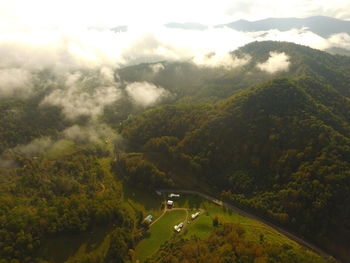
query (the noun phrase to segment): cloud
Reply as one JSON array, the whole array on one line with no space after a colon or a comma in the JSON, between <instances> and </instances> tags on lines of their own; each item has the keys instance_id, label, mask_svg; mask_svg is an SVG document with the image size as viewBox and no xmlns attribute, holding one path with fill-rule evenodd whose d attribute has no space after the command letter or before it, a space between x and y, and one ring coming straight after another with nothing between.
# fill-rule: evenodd
<instances>
[{"instance_id":1,"label":"cloud","mask_svg":"<svg viewBox=\"0 0 350 263\"><path fill-rule=\"evenodd\" d=\"M22 98L28 97L31 93L33 88L32 81L32 77L31 73L27 71L22 69L12 68L6 69L0 69L0 98L7 98L16 96Z\"/></svg>"},{"instance_id":2,"label":"cloud","mask_svg":"<svg viewBox=\"0 0 350 263\"><path fill-rule=\"evenodd\" d=\"M120 139L120 136L115 133L110 127L104 124L98 123L90 123L89 125L85 126L74 125L66 129L62 132L62 134L65 138L78 142L83 143L90 142L97 143L103 141L111 142Z\"/></svg>"},{"instance_id":3,"label":"cloud","mask_svg":"<svg viewBox=\"0 0 350 263\"><path fill-rule=\"evenodd\" d=\"M49 137L43 137L34 140L28 144L24 145L19 145L14 148L14 152L15 151L19 152L27 156L32 156L39 155L45 152L50 148L51 148L54 143L52 139Z\"/></svg>"},{"instance_id":4,"label":"cloud","mask_svg":"<svg viewBox=\"0 0 350 263\"><path fill-rule=\"evenodd\" d=\"M157 63L155 64L151 64L150 67L154 73L157 73L161 71L162 70L164 70L165 66L161 63Z\"/></svg>"},{"instance_id":5,"label":"cloud","mask_svg":"<svg viewBox=\"0 0 350 263\"><path fill-rule=\"evenodd\" d=\"M65 106L67 110L72 108L76 109L81 106L79 102L86 99L90 103L95 96L91 90L81 92L81 87L87 80L78 80L82 82L74 88L67 88L66 79L68 75L78 71L90 71L99 72L96 88L102 87L106 95L113 93L111 98L119 97L112 87L117 87L119 78L115 73L114 69L143 62L153 62L152 69L155 73L161 71L163 67L158 61L190 61L202 67L218 67L229 69L243 65L249 61L248 57L238 59L230 56L229 53L237 48L253 41L273 40L278 41L287 41L309 46L323 50L332 47L339 47L350 49L350 37L346 34L338 34L325 39L311 32L307 28L290 30L285 32L274 30L255 32L241 32L228 28L210 28L201 31L193 30L170 29L162 26L140 27L130 26L127 32L116 33L107 29L92 29L82 28L64 29L60 28L38 29L28 29L9 31L0 31L0 98L18 97L23 98L30 96L37 87L34 81L48 82L40 88L54 85L62 88L44 102L51 102L56 105L65 105L64 100L70 95L71 107ZM49 68L52 78L45 74L38 74ZM80 115L86 110L83 106ZM54 95L59 96L54 101ZM76 98L77 103L73 104Z\"/></svg>"},{"instance_id":6,"label":"cloud","mask_svg":"<svg viewBox=\"0 0 350 263\"><path fill-rule=\"evenodd\" d=\"M134 102L135 104L143 107L147 107L155 104L161 101L161 100L170 96L170 93L163 88L148 82L133 82L135 83L128 84L125 90Z\"/></svg>"},{"instance_id":7,"label":"cloud","mask_svg":"<svg viewBox=\"0 0 350 263\"><path fill-rule=\"evenodd\" d=\"M104 107L113 103L121 98L121 91L117 88L118 84L113 82L114 78L112 71L106 68L102 68L100 72L97 73L89 72L91 74L83 74L79 71L72 74L67 74L65 77L65 86L54 90L42 100L40 105L43 106L49 105L61 107L65 118L70 120L74 120L81 116L87 116L93 119L95 119L103 113Z\"/></svg>"},{"instance_id":8,"label":"cloud","mask_svg":"<svg viewBox=\"0 0 350 263\"><path fill-rule=\"evenodd\" d=\"M199 66L212 68L219 67L227 69L231 69L237 67L243 66L247 64L250 60L251 58L248 56L241 58L234 57L229 53L223 54L225 55L221 55L214 53L210 53L210 54L203 56L198 56L193 59L193 62Z\"/></svg>"},{"instance_id":9,"label":"cloud","mask_svg":"<svg viewBox=\"0 0 350 263\"><path fill-rule=\"evenodd\" d=\"M1 32L0 37L0 53L1 59L0 64L0 68L23 68L29 70L41 70L47 68L53 68L61 70L68 70L82 68L93 68L105 66L116 66L119 55L120 47L120 40L114 32L110 31L104 31L90 30L83 28L67 30L54 29L38 30L29 29L21 31Z\"/></svg>"},{"instance_id":10,"label":"cloud","mask_svg":"<svg viewBox=\"0 0 350 263\"><path fill-rule=\"evenodd\" d=\"M288 71L289 69L290 62L289 60L289 56L284 53L285 52L280 53L274 52L270 52L270 56L267 61L266 61L262 63L259 63L255 66L258 68L262 71L264 71L271 74L282 71Z\"/></svg>"},{"instance_id":11,"label":"cloud","mask_svg":"<svg viewBox=\"0 0 350 263\"><path fill-rule=\"evenodd\" d=\"M336 47L343 48L349 50L350 50L350 35L346 33L340 33L342 34L337 34L330 36L330 37L327 41L328 46L331 47Z\"/></svg>"}]
</instances>

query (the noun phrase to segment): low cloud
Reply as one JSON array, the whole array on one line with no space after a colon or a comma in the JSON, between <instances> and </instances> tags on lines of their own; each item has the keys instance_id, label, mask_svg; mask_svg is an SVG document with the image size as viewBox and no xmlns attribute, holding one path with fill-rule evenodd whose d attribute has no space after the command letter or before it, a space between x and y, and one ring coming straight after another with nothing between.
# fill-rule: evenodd
<instances>
[{"instance_id":1,"label":"low cloud","mask_svg":"<svg viewBox=\"0 0 350 263\"><path fill-rule=\"evenodd\" d=\"M86 142L90 142L97 143L102 141L107 142L115 141L115 140L119 139L119 135L118 135L108 126L104 124L90 123L90 125L86 126L84 126L74 125L66 129L62 132L62 135L66 138L74 141L79 143L80 142L84 143Z\"/></svg>"},{"instance_id":2,"label":"low cloud","mask_svg":"<svg viewBox=\"0 0 350 263\"><path fill-rule=\"evenodd\" d=\"M160 71L165 69L165 66L161 63L157 63L155 64L151 64L150 67L154 73L159 73Z\"/></svg>"},{"instance_id":3,"label":"low cloud","mask_svg":"<svg viewBox=\"0 0 350 263\"><path fill-rule=\"evenodd\" d=\"M31 93L33 88L32 81L32 77L31 73L26 70L15 68L10 68L6 69L0 69L0 98L8 98L16 96L22 98L28 97Z\"/></svg>"},{"instance_id":4,"label":"low cloud","mask_svg":"<svg viewBox=\"0 0 350 263\"><path fill-rule=\"evenodd\" d=\"M87 75L77 72L73 74L67 74L65 77L65 87L53 91L42 100L41 106L51 105L61 107L64 115L66 119L73 120L81 116L87 116L94 120L103 113L104 107L113 103L121 98L121 92L117 86L118 84L113 82L114 80L114 76L112 71L106 68L102 68L98 75L89 74ZM104 84L107 86L99 86Z\"/></svg>"},{"instance_id":5,"label":"low cloud","mask_svg":"<svg viewBox=\"0 0 350 263\"><path fill-rule=\"evenodd\" d=\"M60 80L65 88L65 76L78 71L92 71L99 72L99 85L94 87L104 87L106 95L114 92L112 88L117 86L118 78L113 70L124 66L146 62L155 62L151 67L155 73L160 72L165 66L158 61L190 61L202 67L218 67L229 69L241 66L248 62L249 58L236 58L231 56L230 52L250 42L268 40L293 42L323 50L332 47L340 47L350 50L350 36L344 33L334 35L327 39L321 37L311 32L307 28L295 29L284 32L273 30L257 32L240 32L226 27L220 28L210 28L201 31L195 30L170 29L162 26L139 28L130 26L126 32L116 33L107 29L96 29L76 28L71 30L54 28L48 29L26 29L10 31L0 31L0 98L10 98L14 97L25 98L31 95L37 86L35 82L37 77L41 76L40 83ZM75 97L69 100L74 110L72 119L76 116L75 112L80 105L79 101L86 99L83 95L78 97L76 105L72 105L77 95L73 90L81 90L81 88L62 89L57 92L58 98L55 102L53 96L45 100L56 105L64 105L65 94ZM95 98L90 89L87 96L87 102L91 102L90 98ZM51 70L50 76L38 73L47 69ZM267 65L261 69L270 72ZM56 87L62 87L61 83L56 83ZM82 111L89 112L83 106ZM40 88L46 88L42 84ZM112 98L119 96L115 94Z\"/></svg>"},{"instance_id":6,"label":"low cloud","mask_svg":"<svg viewBox=\"0 0 350 263\"><path fill-rule=\"evenodd\" d=\"M210 53L210 54L203 56L193 58L193 62L199 66L212 68L219 67L227 69L230 69L246 65L250 60L251 58L248 56L241 58L234 57L229 53L223 54L225 55L220 55L216 53Z\"/></svg>"},{"instance_id":7,"label":"low cloud","mask_svg":"<svg viewBox=\"0 0 350 263\"><path fill-rule=\"evenodd\" d=\"M13 150L22 154L26 156L34 156L39 155L45 152L52 147L55 142L49 137L41 137L43 138L39 138L32 141L28 144L24 145L20 145L16 146Z\"/></svg>"},{"instance_id":8,"label":"low cloud","mask_svg":"<svg viewBox=\"0 0 350 263\"><path fill-rule=\"evenodd\" d=\"M127 93L134 102L135 104L143 107L147 107L155 104L159 102L163 99L168 97L171 94L163 88L148 82L133 82L135 83L128 84L126 88Z\"/></svg>"},{"instance_id":9,"label":"low cloud","mask_svg":"<svg viewBox=\"0 0 350 263\"><path fill-rule=\"evenodd\" d=\"M280 53L274 52L270 52L270 56L267 61L266 61L262 63L259 63L255 66L258 68L262 71L272 74L277 73L275 72L288 71L289 69L290 62L289 60L289 56L284 53L285 52Z\"/></svg>"},{"instance_id":10,"label":"low cloud","mask_svg":"<svg viewBox=\"0 0 350 263\"><path fill-rule=\"evenodd\" d=\"M328 43L329 47L336 47L343 48L349 50L350 50L350 35L346 33L340 33L342 34L338 34L332 35L327 41L327 45Z\"/></svg>"}]
</instances>

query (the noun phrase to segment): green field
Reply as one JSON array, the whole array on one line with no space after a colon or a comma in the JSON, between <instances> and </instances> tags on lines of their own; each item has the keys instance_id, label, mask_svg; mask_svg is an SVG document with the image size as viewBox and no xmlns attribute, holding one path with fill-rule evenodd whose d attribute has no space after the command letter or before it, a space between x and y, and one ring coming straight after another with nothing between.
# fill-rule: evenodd
<instances>
[{"instance_id":1,"label":"green field","mask_svg":"<svg viewBox=\"0 0 350 263\"><path fill-rule=\"evenodd\" d=\"M136 254L136 258L142 262L148 257L155 253L165 241L169 240L174 233L173 226L185 220L186 218L186 212L182 210L173 210L175 211L168 212L158 221L153 225L151 226L150 230L150 234L137 245L135 250Z\"/></svg>"},{"instance_id":2,"label":"green field","mask_svg":"<svg viewBox=\"0 0 350 263\"><path fill-rule=\"evenodd\" d=\"M163 198L162 196L158 196L155 192L150 192L138 189L133 187L126 184L124 184L123 187L124 197L124 201L129 205L132 210L137 211L142 211L145 217L149 214L151 214L154 218L155 219L162 214L163 210L162 208Z\"/></svg>"},{"instance_id":3,"label":"green field","mask_svg":"<svg viewBox=\"0 0 350 263\"><path fill-rule=\"evenodd\" d=\"M193 195L183 195L176 204L180 207L194 208L193 207L204 209L206 211L196 219L192 223L188 225L184 234L188 237L192 235L196 235L199 237L207 237L214 228L212 224L213 218L217 216L220 224L232 222L237 223L243 226L246 232L246 237L253 241L259 240L262 234L264 240L273 242L279 244L287 244L296 248L301 248L301 246L267 225L240 215L201 198Z\"/></svg>"},{"instance_id":4,"label":"green field","mask_svg":"<svg viewBox=\"0 0 350 263\"><path fill-rule=\"evenodd\" d=\"M196 236L200 238L208 237L214 229L213 222L213 218L217 216L220 224L232 222L240 224L244 229L246 234L246 238L254 242L261 240L264 242L269 242L285 246L291 247L294 253L309 253L315 255L315 253L308 250L292 240L281 234L272 228L264 224L240 215L210 202L197 196L191 195L182 195L179 199L175 200L175 207L189 208L189 214L196 213L200 208L202 211L201 215L197 218L193 220L190 220L190 224L186 225L184 231L179 234L180 236L188 238L192 236ZM155 253L160 247L163 242L170 239L173 226L182 220L180 214L176 222L176 212L183 212L183 218L185 213L184 211L174 211L168 213L151 227L151 236L141 241L136 248L136 257L142 262L149 256Z\"/></svg>"},{"instance_id":5,"label":"green field","mask_svg":"<svg viewBox=\"0 0 350 263\"><path fill-rule=\"evenodd\" d=\"M212 217L204 213L194 220L188 225L187 225L183 235L186 237L196 236L200 238L202 238L206 237L210 234L213 229L212 222Z\"/></svg>"}]
</instances>

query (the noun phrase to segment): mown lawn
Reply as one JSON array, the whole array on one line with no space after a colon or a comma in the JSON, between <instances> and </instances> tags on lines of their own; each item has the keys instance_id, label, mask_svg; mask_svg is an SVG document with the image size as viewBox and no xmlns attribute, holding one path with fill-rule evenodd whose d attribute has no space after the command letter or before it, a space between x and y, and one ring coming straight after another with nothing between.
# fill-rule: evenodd
<instances>
[{"instance_id":1,"label":"mown lawn","mask_svg":"<svg viewBox=\"0 0 350 263\"><path fill-rule=\"evenodd\" d=\"M162 196L159 196L154 192L145 191L126 184L124 184L123 187L124 196L124 200L134 211L134 212L138 211L142 211L145 218L149 213L155 218L161 215L163 211L162 204L164 200Z\"/></svg>"},{"instance_id":2,"label":"mown lawn","mask_svg":"<svg viewBox=\"0 0 350 263\"><path fill-rule=\"evenodd\" d=\"M175 210L166 213L161 219L151 226L150 230L150 234L137 245L135 250L136 254L136 258L142 262L148 257L155 253L160 247L164 242L170 239L174 232L173 226L185 220L186 216L186 212L182 210Z\"/></svg>"},{"instance_id":3,"label":"mown lawn","mask_svg":"<svg viewBox=\"0 0 350 263\"><path fill-rule=\"evenodd\" d=\"M187 238L195 235L200 238L208 237L214 229L213 222L213 218L217 216L220 224L232 222L240 224L245 231L247 239L256 242L258 241L277 244L287 246L292 248L293 252L298 253L309 253L313 255L317 254L300 245L272 228L255 220L253 220L221 207L197 196L189 195L181 195L181 200L177 200L178 206L193 208L194 207L200 208L206 211L186 226L186 229L182 235ZM190 214L195 212L197 210L192 210Z\"/></svg>"},{"instance_id":4,"label":"mown lawn","mask_svg":"<svg viewBox=\"0 0 350 263\"><path fill-rule=\"evenodd\" d=\"M200 238L203 238L209 236L213 229L212 222L212 217L204 213L187 225L183 235L186 237L196 236ZM191 211L191 213L195 213L197 211Z\"/></svg>"}]
</instances>

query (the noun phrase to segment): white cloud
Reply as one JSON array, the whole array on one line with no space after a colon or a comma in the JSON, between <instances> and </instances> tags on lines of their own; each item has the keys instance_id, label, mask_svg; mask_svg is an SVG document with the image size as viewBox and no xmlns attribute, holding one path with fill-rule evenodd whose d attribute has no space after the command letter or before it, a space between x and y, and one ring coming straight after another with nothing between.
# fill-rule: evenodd
<instances>
[{"instance_id":1,"label":"white cloud","mask_svg":"<svg viewBox=\"0 0 350 263\"><path fill-rule=\"evenodd\" d=\"M161 63L157 63L155 64L151 64L150 67L154 73L157 73L165 69L165 66Z\"/></svg>"},{"instance_id":2,"label":"white cloud","mask_svg":"<svg viewBox=\"0 0 350 263\"><path fill-rule=\"evenodd\" d=\"M96 123L90 123L90 125L86 126L84 126L74 125L66 129L62 132L62 134L65 138L78 142L91 142L96 143L102 141L113 141L119 138L117 134L108 126L104 124Z\"/></svg>"},{"instance_id":3,"label":"white cloud","mask_svg":"<svg viewBox=\"0 0 350 263\"><path fill-rule=\"evenodd\" d=\"M200 31L173 29L166 28L162 26L145 27L141 28L131 26L127 32L117 33L107 30L101 30L81 28L75 28L67 30L54 28L48 29L34 29L0 32L0 81L0 97L28 97L33 90L36 73L41 70L48 68L59 79L64 79L67 74L81 70L95 70L99 72L99 78L104 79L98 86L107 88L115 86L119 78L115 73L115 69L124 66L142 62L177 61L191 61L200 66L211 67L219 66L228 69L243 65L248 61L248 57L242 59L232 58L229 53L237 48L253 41L273 40L280 41L287 41L309 46L323 50L329 47L339 47L350 49L350 36L346 34L338 34L325 39L305 29L295 29L284 32L273 30L258 32L245 33L226 28L211 28ZM162 64L154 64L154 72L162 70ZM65 90L70 94L76 94L71 90ZM64 91L57 91L57 95L63 98L60 93Z\"/></svg>"},{"instance_id":4,"label":"white cloud","mask_svg":"<svg viewBox=\"0 0 350 263\"><path fill-rule=\"evenodd\" d=\"M193 59L193 62L199 66L212 68L219 67L227 69L231 69L237 67L243 66L249 62L251 58L248 56L241 58L234 57L229 53L223 54L225 55L221 55L214 53L213 53L203 56L198 56Z\"/></svg>"},{"instance_id":5,"label":"white cloud","mask_svg":"<svg viewBox=\"0 0 350 263\"><path fill-rule=\"evenodd\" d=\"M336 34L331 36L327 41L327 45L330 47L338 47L343 48L349 50L350 50L350 35L345 33L340 33L342 34Z\"/></svg>"},{"instance_id":6,"label":"white cloud","mask_svg":"<svg viewBox=\"0 0 350 263\"><path fill-rule=\"evenodd\" d=\"M31 73L27 71L22 69L12 68L6 69L0 69L0 97L4 98L15 97L25 98L31 94L33 88L32 81L32 77Z\"/></svg>"},{"instance_id":7,"label":"white cloud","mask_svg":"<svg viewBox=\"0 0 350 263\"><path fill-rule=\"evenodd\" d=\"M72 74L67 74L65 77L66 79L64 88L56 89L46 96L41 103L41 106L50 105L61 107L64 115L67 119L73 120L81 116L87 116L95 119L102 114L105 107L115 102L121 98L121 91L118 89L117 84L112 82L111 72L106 69L99 72L102 74L97 76L97 83L93 83L96 81L95 76L91 73L87 76L79 72ZM88 89L92 87L92 90Z\"/></svg>"},{"instance_id":8,"label":"white cloud","mask_svg":"<svg viewBox=\"0 0 350 263\"><path fill-rule=\"evenodd\" d=\"M20 152L25 155L28 156L32 156L41 154L51 148L54 143L50 137L43 137L41 138L35 139L29 143L24 145L19 145L14 148L14 150Z\"/></svg>"},{"instance_id":9,"label":"white cloud","mask_svg":"<svg viewBox=\"0 0 350 263\"><path fill-rule=\"evenodd\" d=\"M144 107L150 106L155 104L159 102L170 95L170 93L163 88L162 87L158 87L151 83L145 82L133 82L135 83L128 84L126 88L127 93L137 105Z\"/></svg>"},{"instance_id":10,"label":"white cloud","mask_svg":"<svg viewBox=\"0 0 350 263\"><path fill-rule=\"evenodd\" d=\"M282 71L288 71L289 69L290 62L289 60L289 56L284 53L285 52L280 53L274 52L270 52L270 56L267 61L266 61L262 63L258 63L256 66L261 70L271 74Z\"/></svg>"}]
</instances>

